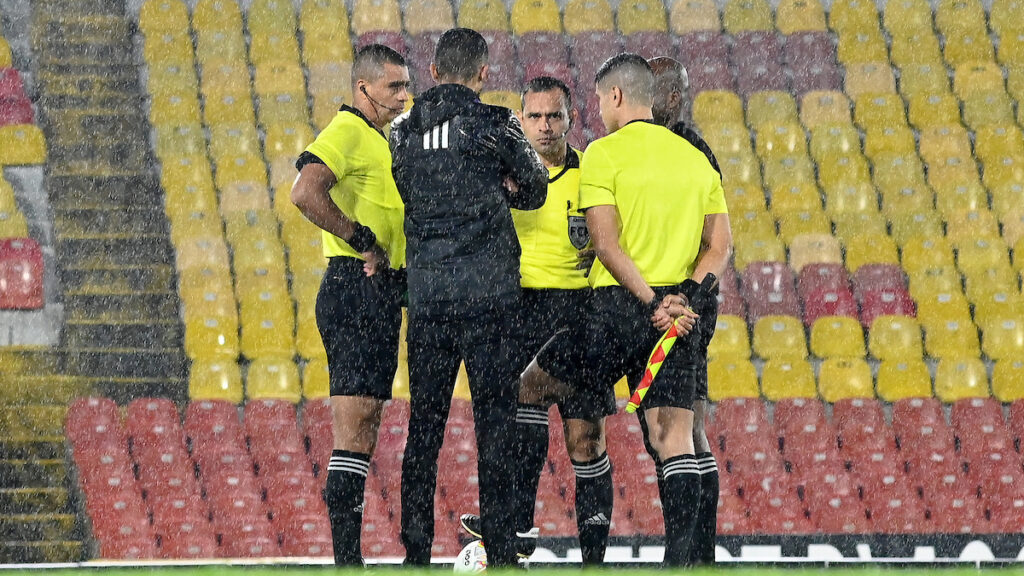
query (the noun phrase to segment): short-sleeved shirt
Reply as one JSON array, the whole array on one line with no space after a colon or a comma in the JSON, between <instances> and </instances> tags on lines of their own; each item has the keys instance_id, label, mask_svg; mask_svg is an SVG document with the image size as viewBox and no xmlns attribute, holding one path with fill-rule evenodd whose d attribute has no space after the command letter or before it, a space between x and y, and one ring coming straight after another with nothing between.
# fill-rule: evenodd
<instances>
[{"instance_id":1,"label":"short-sleeved shirt","mask_svg":"<svg viewBox=\"0 0 1024 576\"><path fill-rule=\"evenodd\" d=\"M692 275L701 243L704 215L728 212L720 175L703 152L667 128L647 121L633 121L615 132L592 143L582 155L580 177L580 204L582 209L611 204L618 209L620 245L636 265L649 286L669 286L679 284ZM592 288L618 286L618 282L598 259L589 276Z\"/></svg>"},{"instance_id":2,"label":"short-sleeved shirt","mask_svg":"<svg viewBox=\"0 0 1024 576\"><path fill-rule=\"evenodd\" d=\"M392 173L392 156L387 138L357 109L344 105L331 122L306 149L333 172L338 182L330 189L330 196L346 217L371 229L376 236L378 244L386 250L392 267L398 269L405 265L404 205L397 189ZM341 238L324 231L322 243L325 257L344 256L362 259L361 255Z\"/></svg>"},{"instance_id":3,"label":"short-sleeved shirt","mask_svg":"<svg viewBox=\"0 0 1024 576\"><path fill-rule=\"evenodd\" d=\"M579 206L579 175L580 161L578 152L569 147L564 166L550 167L546 202L540 209L528 211L512 209L512 215L522 251L521 260L521 287L532 289L579 289L589 287L585 272L577 269L578 261L577 252L587 246L589 239L584 215Z\"/></svg>"}]
</instances>

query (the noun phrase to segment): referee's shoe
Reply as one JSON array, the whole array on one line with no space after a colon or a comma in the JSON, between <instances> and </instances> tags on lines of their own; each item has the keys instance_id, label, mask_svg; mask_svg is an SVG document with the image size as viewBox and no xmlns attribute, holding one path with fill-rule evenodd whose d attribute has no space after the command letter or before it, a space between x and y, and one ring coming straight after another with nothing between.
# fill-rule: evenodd
<instances>
[{"instance_id":1,"label":"referee's shoe","mask_svg":"<svg viewBox=\"0 0 1024 576\"><path fill-rule=\"evenodd\" d=\"M516 532L517 540L516 546L517 554L520 558L528 559L533 554L536 549L539 535L539 528L534 527L526 532ZM475 514L463 514L460 518L460 524L465 531L477 538L482 539L482 533L480 517Z\"/></svg>"}]
</instances>

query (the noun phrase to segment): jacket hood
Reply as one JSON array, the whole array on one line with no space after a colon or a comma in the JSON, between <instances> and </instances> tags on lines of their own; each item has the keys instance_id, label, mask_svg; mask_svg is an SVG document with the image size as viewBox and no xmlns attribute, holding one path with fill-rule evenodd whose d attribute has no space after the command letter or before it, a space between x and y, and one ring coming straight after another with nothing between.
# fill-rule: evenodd
<instances>
[{"instance_id":1,"label":"jacket hood","mask_svg":"<svg viewBox=\"0 0 1024 576\"><path fill-rule=\"evenodd\" d=\"M471 89L465 86L457 84L443 84L430 89L417 97L406 124L411 131L421 133L425 130L449 120L464 111L468 103L479 102L479 95Z\"/></svg>"}]
</instances>

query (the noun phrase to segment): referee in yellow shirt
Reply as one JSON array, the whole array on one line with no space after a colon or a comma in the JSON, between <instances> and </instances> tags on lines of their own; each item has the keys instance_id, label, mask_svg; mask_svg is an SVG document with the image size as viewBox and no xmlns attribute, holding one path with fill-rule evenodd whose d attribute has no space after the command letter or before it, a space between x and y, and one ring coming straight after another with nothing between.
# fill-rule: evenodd
<instances>
[{"instance_id":1,"label":"referee in yellow shirt","mask_svg":"<svg viewBox=\"0 0 1024 576\"><path fill-rule=\"evenodd\" d=\"M684 139L652 121L654 78L650 65L641 56L625 53L610 59L601 66L595 79L601 117L610 135L591 144L581 159L580 201L598 258L588 278L593 291L585 316L547 343L524 374L520 400L542 408L579 390L610 389L625 374L632 388L639 384L653 346L675 319L684 335L664 363L641 408L646 422L646 437L659 459L662 476L662 500L666 526L665 565L686 565L699 506L700 482L692 439L693 408L698 386L694 359L699 349L699 334L693 331L698 316L681 304L686 300L699 300L708 297L699 283L708 274L698 265L705 215L727 212L721 178L705 155ZM605 442L602 418L593 418L591 424L597 433L592 441L603 448Z\"/></svg>"},{"instance_id":2,"label":"referee in yellow shirt","mask_svg":"<svg viewBox=\"0 0 1024 576\"><path fill-rule=\"evenodd\" d=\"M402 111L408 98L409 74L404 58L390 47L369 44L358 52L353 63L353 106L344 106L297 161L299 175L292 189L291 200L309 220L322 229L324 253L330 260L316 302L317 323L327 353L333 421L334 448L329 462L325 497L331 522L335 564L358 565L362 562L360 541L365 480L376 441L384 402L390 398L397 365L403 286L400 270L405 264L404 208L392 175L392 156L383 130Z\"/></svg>"},{"instance_id":3,"label":"referee in yellow shirt","mask_svg":"<svg viewBox=\"0 0 1024 576\"><path fill-rule=\"evenodd\" d=\"M511 210L521 247L521 284L523 288L519 313L522 326L518 365L524 370L534 356L555 333L568 328L582 317L590 291L583 263L589 237L583 212L579 208L579 181L580 153L568 145L566 136L577 119L569 88L562 81L552 77L538 77L528 83L522 95L522 121L524 132L549 172L546 202L540 209L532 211ZM604 557L612 508L613 488L610 463L603 449L588 440L595 435L589 425L592 418L613 414L615 409L614 390L607 388L590 395L586 389L559 402L559 409L564 420L568 448L576 476L576 498L577 522L585 566L598 563ZM517 429L520 435L530 439L517 459L520 496L516 503L516 525L519 556L529 557L535 549L538 530L533 525L537 487L548 450L548 410L529 404L519 404L517 411ZM461 518L464 528L478 538L481 534L478 516L467 514Z\"/></svg>"}]
</instances>

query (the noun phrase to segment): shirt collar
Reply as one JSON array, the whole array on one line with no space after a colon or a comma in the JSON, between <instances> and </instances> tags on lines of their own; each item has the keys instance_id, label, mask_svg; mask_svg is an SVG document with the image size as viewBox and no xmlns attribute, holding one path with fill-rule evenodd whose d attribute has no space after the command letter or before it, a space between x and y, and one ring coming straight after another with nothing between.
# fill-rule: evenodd
<instances>
[{"instance_id":1,"label":"shirt collar","mask_svg":"<svg viewBox=\"0 0 1024 576\"><path fill-rule=\"evenodd\" d=\"M549 178L548 183L550 184L555 182L571 169L579 169L580 165L580 159L578 154L571 146L567 144L567 150L565 162L561 170L553 177Z\"/></svg>"},{"instance_id":2,"label":"shirt collar","mask_svg":"<svg viewBox=\"0 0 1024 576\"><path fill-rule=\"evenodd\" d=\"M339 110L339 112L348 112L353 114L363 120L366 124L383 137L384 135L382 131L375 125L358 109L354 107L347 105L343 104Z\"/></svg>"}]
</instances>

